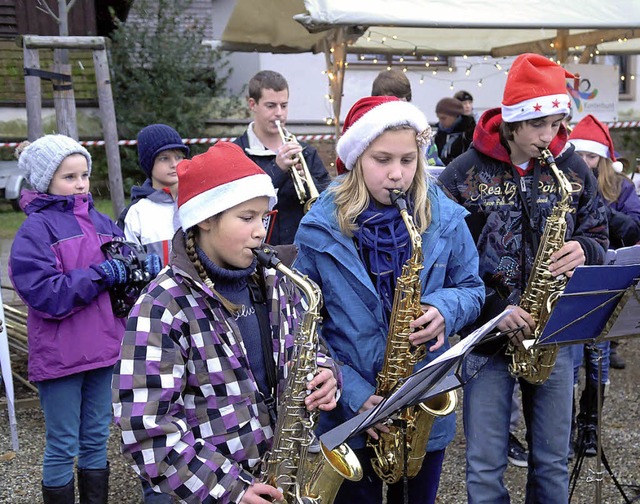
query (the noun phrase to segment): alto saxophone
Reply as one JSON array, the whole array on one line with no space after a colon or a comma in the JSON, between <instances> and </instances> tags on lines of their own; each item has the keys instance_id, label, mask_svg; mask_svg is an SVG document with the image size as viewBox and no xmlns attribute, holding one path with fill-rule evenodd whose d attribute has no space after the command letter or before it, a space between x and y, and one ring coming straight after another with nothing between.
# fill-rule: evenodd
<instances>
[{"instance_id":1,"label":"alto saxophone","mask_svg":"<svg viewBox=\"0 0 640 504\"><path fill-rule=\"evenodd\" d=\"M398 190L391 190L391 201L399 210L409 233L412 244L412 254L403 266L401 275L397 280L390 320L388 335L383 366L377 377L376 395L387 396L406 378L412 374L415 365L426 356L426 346L413 347L409 340L412 330L408 324L423 314L421 306L421 286L420 273L423 268L422 239L407 210L406 195ZM375 457L371 460L375 472L381 479L389 484L397 483L405 475L410 478L415 477L422 465L431 429L436 416L445 416L453 412L457 403L456 391L450 391L436 396L415 406L406 409L388 426L390 433L379 432L377 440L369 439L367 444L375 451Z\"/></svg>"},{"instance_id":2,"label":"alto saxophone","mask_svg":"<svg viewBox=\"0 0 640 504\"><path fill-rule=\"evenodd\" d=\"M344 479L359 481L362 477L362 470L359 462L353 451L344 443L333 450L329 450L320 442L320 454L311 454L309 448L314 438L313 430L316 426L319 414L317 410L310 412L306 409L304 401L308 394L307 383L318 373L316 360L318 345L317 325L321 319L319 313L322 306L322 296L319 288L314 282L282 264L271 248L263 246L252 251L263 266L276 269L290 279L304 293L309 306L296 333L291 363L285 387L279 399L278 412L272 448L266 455L260 478L262 482L281 489L287 504L331 504L334 500L338 490Z\"/></svg>"},{"instance_id":3,"label":"alto saxophone","mask_svg":"<svg viewBox=\"0 0 640 504\"><path fill-rule=\"evenodd\" d=\"M296 164L300 164L304 173L300 175L294 163L290 170L291 175L296 193L300 202L303 206L305 214L310 209L312 205L319 197L319 193L315 185L307 164L302 152L295 156ZM278 129L281 139L283 143L292 142L297 142L296 138L293 134L285 133L280 121L276 119L275 123Z\"/></svg>"},{"instance_id":4,"label":"alto saxophone","mask_svg":"<svg viewBox=\"0 0 640 504\"><path fill-rule=\"evenodd\" d=\"M560 197L546 221L544 231L525 290L518 305L529 313L537 325L532 333L533 345L537 343L548 320L553 306L565 288L568 279L564 274L554 278L549 271L551 256L564 245L567 227L566 214L573 212L571 201L572 186L562 171L558 169L552 154L548 149L541 149L540 161L549 166L558 183ZM558 350L558 346L537 348L527 343L528 349L521 345L515 345L509 342L506 354L512 356L512 362L509 366L510 373L515 377L520 377L533 384L543 384L550 375L555 364Z\"/></svg>"}]
</instances>

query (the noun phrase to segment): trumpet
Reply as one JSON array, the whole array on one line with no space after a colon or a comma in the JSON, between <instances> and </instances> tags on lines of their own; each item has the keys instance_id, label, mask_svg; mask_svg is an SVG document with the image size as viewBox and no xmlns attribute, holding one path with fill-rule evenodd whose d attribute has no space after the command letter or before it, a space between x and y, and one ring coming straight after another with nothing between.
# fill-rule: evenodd
<instances>
[{"instance_id":1,"label":"trumpet","mask_svg":"<svg viewBox=\"0 0 640 504\"><path fill-rule=\"evenodd\" d=\"M290 171L296 193L301 204L303 205L305 214L309 210L318 197L319 194L316 188L302 152L294 156L295 162ZM289 142L297 142L296 137L293 135L285 132L279 120L274 120L278 130L283 144ZM300 174L296 166L299 162L301 166L304 174Z\"/></svg>"}]
</instances>

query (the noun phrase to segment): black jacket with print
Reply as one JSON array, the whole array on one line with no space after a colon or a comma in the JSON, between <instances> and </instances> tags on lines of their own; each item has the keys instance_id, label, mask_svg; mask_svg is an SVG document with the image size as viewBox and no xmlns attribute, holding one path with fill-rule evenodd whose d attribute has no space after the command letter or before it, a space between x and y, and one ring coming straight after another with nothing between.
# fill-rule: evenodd
<instances>
[{"instance_id":1,"label":"black jacket with print","mask_svg":"<svg viewBox=\"0 0 640 504\"><path fill-rule=\"evenodd\" d=\"M529 278L539 242L544 230L546 220L559 198L556 179L549 168L536 159L533 168L521 177L520 184L524 184L524 191L520 190L508 151L500 141L498 130L502 120L500 109L492 109L484 113L475 131L473 144L470 149L447 166L439 178L439 183L448 195L470 212L467 222L478 248L480 258L479 271L486 288L486 300L481 314L471 330L500 313L508 304L517 304ZM567 232L565 240L578 240L584 251L587 264L603 264L608 244L608 228L604 202L598 193L597 181L586 165L567 141L567 132L563 126L549 147L558 166L573 186L572 202L573 212L567 215ZM502 342L486 343L479 351L492 354ZM530 200L533 193L538 193L534 204ZM537 179L536 190L531 185Z\"/></svg>"}]
</instances>

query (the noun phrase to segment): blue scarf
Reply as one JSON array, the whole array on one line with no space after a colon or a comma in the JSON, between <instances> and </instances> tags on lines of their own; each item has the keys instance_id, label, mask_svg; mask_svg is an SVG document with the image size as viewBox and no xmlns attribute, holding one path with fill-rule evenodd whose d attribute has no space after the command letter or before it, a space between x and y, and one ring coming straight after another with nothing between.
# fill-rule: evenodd
<instances>
[{"instance_id":1,"label":"blue scarf","mask_svg":"<svg viewBox=\"0 0 640 504\"><path fill-rule=\"evenodd\" d=\"M360 257L368 270L370 277L376 288L384 307L384 315L387 320L392 308L396 280L401 275L402 267L410 255L411 247L409 233L396 206L388 206L376 207L373 200L367 209L360 214L356 219L359 229L355 231L354 238Z\"/></svg>"}]
</instances>

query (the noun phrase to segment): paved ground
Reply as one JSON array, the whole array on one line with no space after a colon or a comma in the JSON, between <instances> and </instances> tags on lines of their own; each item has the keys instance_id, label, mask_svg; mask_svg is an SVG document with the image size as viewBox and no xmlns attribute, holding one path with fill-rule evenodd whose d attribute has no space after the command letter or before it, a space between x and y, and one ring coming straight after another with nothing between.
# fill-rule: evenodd
<instances>
[{"instance_id":1,"label":"paved ground","mask_svg":"<svg viewBox=\"0 0 640 504\"><path fill-rule=\"evenodd\" d=\"M623 341L618 351L627 359L627 368L623 370L611 370L611 385L604 409L603 447L613 473L622 485L622 489L631 501L640 491L640 386L640 337ZM44 443L44 423L39 406L18 410L20 451L16 454L11 451L11 442L3 389L0 394L0 503L15 504L36 504L42 502L40 494L41 466ZM461 401L459 401L457 435L446 454L438 499L439 504L454 504L466 502L466 491L464 483L464 457L465 443L461 423ZM110 503L141 504L139 482L119 452L119 435L114 427L108 448L112 472L110 490ZM595 481L598 467L595 459L585 459L572 503L583 504L593 503L614 504L625 502L606 470L601 466L600 500L596 498L598 487ZM523 502L527 470L509 466L504 477L514 504ZM10 240L0 240L0 257L3 285L8 285L6 275L6 260L10 247ZM12 354L12 365L15 371L26 377L26 363L23 356ZM20 385L16 385L17 396L21 401L35 396ZM13 291L2 289L4 303L19 301ZM524 439L524 434L520 431L520 439Z\"/></svg>"}]
</instances>

